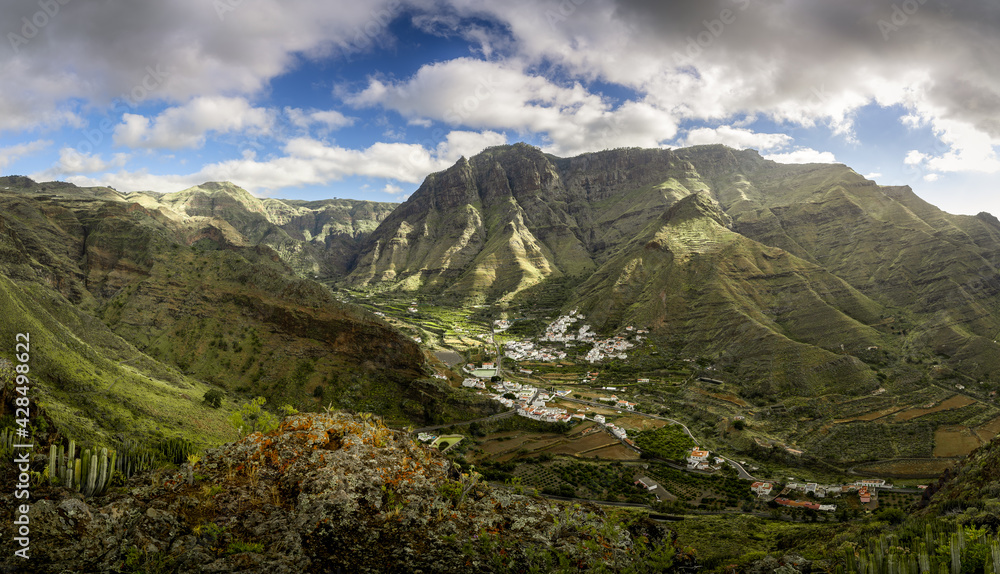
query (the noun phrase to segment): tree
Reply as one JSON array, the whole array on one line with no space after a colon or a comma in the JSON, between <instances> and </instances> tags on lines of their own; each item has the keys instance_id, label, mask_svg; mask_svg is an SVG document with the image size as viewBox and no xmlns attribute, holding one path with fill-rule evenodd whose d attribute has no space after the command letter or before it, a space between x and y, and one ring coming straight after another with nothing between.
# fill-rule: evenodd
<instances>
[{"instance_id":1,"label":"tree","mask_svg":"<svg viewBox=\"0 0 1000 574\"><path fill-rule=\"evenodd\" d=\"M259 431L263 433L270 432L278 427L278 420L274 415L262 409L262 405L266 403L266 399L262 396L258 396L248 403L241 406L239 410L231 414L228 418L228 420L232 427L237 430L241 438Z\"/></svg>"},{"instance_id":2,"label":"tree","mask_svg":"<svg viewBox=\"0 0 1000 574\"><path fill-rule=\"evenodd\" d=\"M218 408L221 406L224 394L221 390L213 388L207 391L204 396L203 399L205 403L214 408Z\"/></svg>"}]
</instances>

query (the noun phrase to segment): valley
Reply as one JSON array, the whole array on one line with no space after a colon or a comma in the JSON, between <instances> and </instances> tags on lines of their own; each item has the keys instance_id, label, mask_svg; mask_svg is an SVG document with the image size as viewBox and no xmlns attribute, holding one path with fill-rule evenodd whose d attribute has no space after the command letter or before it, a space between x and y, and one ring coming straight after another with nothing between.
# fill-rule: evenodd
<instances>
[{"instance_id":1,"label":"valley","mask_svg":"<svg viewBox=\"0 0 1000 574\"><path fill-rule=\"evenodd\" d=\"M193 486L198 455L258 440L248 427L292 431L321 419L359 429L376 451L396 438L453 470L441 487L457 506L475 485L562 505L592 505L687 523L682 534L725 515L776 534L817 519L857 525L926 503L925 493L1000 434L1000 221L988 214L953 217L923 202L906 188L880 186L840 164L779 165L751 151L709 145L671 150L619 149L562 159L521 144L492 148L433 175L401 205L341 200L302 202L258 198L230 183L210 182L177 193L133 192L7 177L0 188L0 308L10 320L0 325L0 340L31 330L38 406L30 430L40 447L76 443L118 450L130 466L118 485L186 467ZM371 508L398 503L386 485ZM7 400L0 427L18 426Z\"/></svg>"}]
</instances>

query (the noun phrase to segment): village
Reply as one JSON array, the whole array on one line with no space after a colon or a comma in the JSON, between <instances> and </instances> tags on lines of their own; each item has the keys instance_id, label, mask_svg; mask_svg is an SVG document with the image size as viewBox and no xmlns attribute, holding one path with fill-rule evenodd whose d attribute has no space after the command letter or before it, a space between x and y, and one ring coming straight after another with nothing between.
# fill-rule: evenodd
<instances>
[{"instance_id":1,"label":"village","mask_svg":"<svg viewBox=\"0 0 1000 574\"><path fill-rule=\"evenodd\" d=\"M612 358L627 359L627 351L633 347L635 343L640 342L647 331L642 329L636 330L633 326L626 327L626 332L634 335L633 341L629 341L626 334L600 340L588 324L582 324L575 330L571 328L573 324L586 318L575 309L560 317L547 326L545 333L539 339L539 343L560 343L566 346L573 344L592 344L593 346L584 358L589 362L593 363ZM510 341L504 344L506 357L516 361L538 361L549 362L565 359L567 355L565 351L538 345L530 341ZM506 330L511 324L506 320L496 320L493 327L499 331Z\"/></svg>"},{"instance_id":2,"label":"village","mask_svg":"<svg viewBox=\"0 0 1000 574\"><path fill-rule=\"evenodd\" d=\"M627 365L631 351L641 344L649 331L627 325L615 336L601 337L585 322L585 316L575 309L547 323L535 338L506 334L521 319L492 319L488 330L467 334L496 347L499 354L493 361L488 352L476 363L467 362L457 369L464 375L460 385L498 403L518 416L538 422L576 426L586 422L594 425L579 432L579 440L597 433L610 435L623 450L619 457L631 451L633 461L644 457L643 452L630 435L637 426L633 414L643 420L650 415L638 412L635 389L651 383L650 376L641 374L629 382L618 375L612 378L614 386L598 383L599 372L591 366L582 370L571 366L615 361ZM796 515L798 511L833 512L840 508L871 511L879 507L879 492L904 492L878 479L863 479L849 484L824 484L791 479L786 483L755 478L740 466L740 476L756 499L757 509L784 508ZM685 472L708 477L724 476L728 464L737 467L735 462L696 447L688 452L683 460L663 461ZM672 486L648 475L635 475L635 487L652 495L658 502L675 499ZM435 448L448 451L456 447L462 436L421 433L418 439ZM780 443L777 448L800 457L803 452ZM421 311L415 301L404 309L411 315ZM725 383L702 376L695 379L717 385ZM764 449L772 445L758 437L752 437ZM447 372L436 372L434 378L449 380ZM455 325L451 328L457 333L467 333L466 329ZM732 415L732 421L745 419L740 415ZM687 364L695 359L683 358Z\"/></svg>"}]
</instances>

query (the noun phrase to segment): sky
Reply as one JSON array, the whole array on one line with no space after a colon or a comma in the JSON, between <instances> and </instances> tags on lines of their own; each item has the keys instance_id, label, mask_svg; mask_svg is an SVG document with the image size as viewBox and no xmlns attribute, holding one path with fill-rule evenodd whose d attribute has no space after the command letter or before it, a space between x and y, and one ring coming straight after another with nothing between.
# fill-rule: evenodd
<instances>
[{"instance_id":1,"label":"sky","mask_svg":"<svg viewBox=\"0 0 1000 574\"><path fill-rule=\"evenodd\" d=\"M0 14L0 173L134 191L174 192L208 181L231 181L262 197L305 199L346 198L402 202L426 177L490 146L525 141L560 157L620 147L672 148L711 143L758 150L764 157L786 163L837 162L883 185L910 185L922 198L952 213L1000 212L1000 3L990 0L512 0L489 2L469 0L173 0L164 3L115 0L2 0Z\"/></svg>"}]
</instances>

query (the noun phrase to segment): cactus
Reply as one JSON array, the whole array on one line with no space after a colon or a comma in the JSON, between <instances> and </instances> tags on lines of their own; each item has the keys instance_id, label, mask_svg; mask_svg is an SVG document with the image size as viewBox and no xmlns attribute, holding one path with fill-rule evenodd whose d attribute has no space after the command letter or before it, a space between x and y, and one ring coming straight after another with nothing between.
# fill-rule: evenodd
<instances>
[{"instance_id":1,"label":"cactus","mask_svg":"<svg viewBox=\"0 0 1000 574\"><path fill-rule=\"evenodd\" d=\"M5 456L8 454L13 452L13 445L16 434L13 428L4 428L0 433L0 456Z\"/></svg>"},{"instance_id":2,"label":"cactus","mask_svg":"<svg viewBox=\"0 0 1000 574\"><path fill-rule=\"evenodd\" d=\"M49 454L50 481L83 493L86 497L103 495L110 484L115 468L117 453L112 450L108 459L109 452L107 448L102 448L99 453L95 450L92 454L90 449L85 449L82 453L80 458L75 458L76 448L75 441L70 441L68 452L56 445L50 445Z\"/></svg>"}]
</instances>

